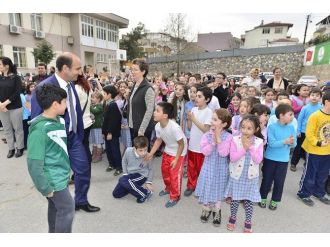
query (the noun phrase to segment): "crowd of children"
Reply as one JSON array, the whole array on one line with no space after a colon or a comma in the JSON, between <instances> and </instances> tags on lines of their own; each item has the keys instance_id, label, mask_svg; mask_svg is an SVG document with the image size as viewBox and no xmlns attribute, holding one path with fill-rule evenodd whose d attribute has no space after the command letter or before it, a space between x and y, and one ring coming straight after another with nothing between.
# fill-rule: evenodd
<instances>
[{"instance_id":1,"label":"crowd of children","mask_svg":"<svg viewBox=\"0 0 330 247\"><path fill-rule=\"evenodd\" d=\"M310 206L314 204L310 197L315 196L323 203L330 204L325 194L326 181L329 175L330 161L330 91L323 92L316 88L311 89L302 83L294 89L294 95L283 90L278 91L268 88L262 88L262 96L254 86L231 84L231 91L225 102L213 95L218 85L212 79L202 83L196 75L191 75L184 80L177 82L163 78L159 78L151 82L156 93L154 119L156 123L151 151L147 152L149 143L147 139L140 136L131 141L127 118L127 104L130 92L129 84L122 80L113 85L108 85L103 88L103 92L95 91L92 96L91 112L94 117L90 140L93 150L92 162L102 161L102 148L104 143L109 165L107 171L115 170L114 175L122 174L113 192L114 198L120 198L130 193L135 196L138 203L142 203L149 199L153 193L152 180L154 172L152 157L162 149L161 171L165 188L159 192L159 196L170 196L164 207L169 208L175 206L181 198L182 177L186 166L187 183L183 194L187 197L194 194L202 206L201 221L206 223L212 214L214 227L221 225L221 204L225 201L230 203L230 216L226 228L231 231L235 229L239 204L243 203L245 211L244 232L252 232L253 207L256 202L262 209L268 205L269 209L276 210L282 197L289 161L291 171L295 171L300 158L306 159L306 163L298 195L299 200ZM267 204L267 197L273 185L271 201ZM227 108L220 108L219 101L226 104ZM45 196L50 190L42 191ZM290 161L290 153L293 149L293 154ZM29 165L33 170L33 162ZM122 154L120 146L124 147Z\"/></svg>"}]
</instances>

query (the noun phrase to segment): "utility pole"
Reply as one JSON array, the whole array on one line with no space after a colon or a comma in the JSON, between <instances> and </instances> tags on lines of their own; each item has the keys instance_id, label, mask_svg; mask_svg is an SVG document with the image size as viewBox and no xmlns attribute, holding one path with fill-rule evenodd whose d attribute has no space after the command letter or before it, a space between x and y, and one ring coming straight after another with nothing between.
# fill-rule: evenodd
<instances>
[{"instance_id":1,"label":"utility pole","mask_svg":"<svg viewBox=\"0 0 330 247\"><path fill-rule=\"evenodd\" d=\"M311 14L308 14L306 20L306 24L305 28L304 39L303 43L305 46L306 37L308 26L311 21L310 20Z\"/></svg>"}]
</instances>

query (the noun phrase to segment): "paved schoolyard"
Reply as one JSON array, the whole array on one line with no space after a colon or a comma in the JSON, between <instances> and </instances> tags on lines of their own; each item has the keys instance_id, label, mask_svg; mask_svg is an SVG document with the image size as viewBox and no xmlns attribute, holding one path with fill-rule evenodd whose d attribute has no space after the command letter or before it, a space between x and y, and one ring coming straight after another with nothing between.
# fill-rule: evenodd
<instances>
[{"instance_id":1,"label":"paved schoolyard","mask_svg":"<svg viewBox=\"0 0 330 247\"><path fill-rule=\"evenodd\" d=\"M158 193L163 187L160 170L160 158L153 162L156 169L154 183L155 192L151 200L143 204L137 204L131 195L116 201L112 196L112 191L119 177L114 177L112 173L105 172L106 161L92 165L92 177L89 198L91 204L101 207L101 212L90 214L81 211L77 212L74 220L73 231L82 233L95 232L116 233L151 232L184 233L188 232L203 233L228 232L225 227L229 214L229 205L224 203L222 210L222 225L216 229L211 222L204 224L200 222L199 218L201 211L201 207L193 196L187 198L183 196L179 203L175 207L168 209L164 207L167 198L159 197ZM7 146L1 142L0 147L0 232L18 232L43 233L48 231L47 224L47 202L35 189L27 171L26 157L7 159ZM254 232L279 232L283 233L290 232L330 232L330 206L324 205L317 201L313 208L308 207L296 199L296 194L302 171L302 165L300 162L297 172L288 171L282 202L276 211L259 208L256 204L253 219L253 226ZM244 216L244 210L240 205L236 232L241 232L243 228ZM184 191L186 180L184 178L182 191ZM4 134L1 130L0 137Z\"/></svg>"}]
</instances>

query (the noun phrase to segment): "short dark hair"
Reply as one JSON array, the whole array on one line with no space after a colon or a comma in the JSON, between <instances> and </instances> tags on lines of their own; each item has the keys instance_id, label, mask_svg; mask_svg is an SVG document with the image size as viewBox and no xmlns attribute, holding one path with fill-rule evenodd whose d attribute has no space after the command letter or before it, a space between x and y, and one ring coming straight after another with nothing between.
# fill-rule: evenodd
<instances>
[{"instance_id":1,"label":"short dark hair","mask_svg":"<svg viewBox=\"0 0 330 247\"><path fill-rule=\"evenodd\" d=\"M228 110L223 108L219 108L221 109L216 109L214 112L221 121L223 123L227 123L226 127L223 129L227 129L231 127L232 119L232 117Z\"/></svg>"},{"instance_id":2,"label":"short dark hair","mask_svg":"<svg viewBox=\"0 0 330 247\"><path fill-rule=\"evenodd\" d=\"M38 63L38 67L41 66L42 66L46 69L47 69L47 65L44 63Z\"/></svg>"},{"instance_id":3,"label":"short dark hair","mask_svg":"<svg viewBox=\"0 0 330 247\"><path fill-rule=\"evenodd\" d=\"M67 94L65 90L59 87L54 85L49 84L47 85L43 85L37 88L36 91L36 98L38 103L43 110L46 110L50 108L54 101L58 102L60 104L63 99L67 98Z\"/></svg>"},{"instance_id":4,"label":"short dark hair","mask_svg":"<svg viewBox=\"0 0 330 247\"><path fill-rule=\"evenodd\" d=\"M284 90L281 90L276 96L276 100L277 100L279 96L286 96L289 100L290 98L290 97L288 93Z\"/></svg>"},{"instance_id":5,"label":"short dark hair","mask_svg":"<svg viewBox=\"0 0 330 247\"><path fill-rule=\"evenodd\" d=\"M132 64L138 65L140 70L141 71L145 71L144 75L143 76L145 79L147 75L149 70L149 66L144 59L134 59L132 62Z\"/></svg>"},{"instance_id":6,"label":"short dark hair","mask_svg":"<svg viewBox=\"0 0 330 247\"><path fill-rule=\"evenodd\" d=\"M280 120L280 114L284 115L285 114L289 112L294 112L293 108L289 105L285 104L280 104L276 107L275 111L275 114L278 120L279 118Z\"/></svg>"},{"instance_id":7,"label":"short dark hair","mask_svg":"<svg viewBox=\"0 0 330 247\"><path fill-rule=\"evenodd\" d=\"M111 98L113 99L118 95L118 91L116 87L112 85L105 85L107 86L103 87L103 91L108 94L111 94Z\"/></svg>"},{"instance_id":8,"label":"short dark hair","mask_svg":"<svg viewBox=\"0 0 330 247\"><path fill-rule=\"evenodd\" d=\"M322 92L319 88L315 87L311 89L309 95L310 96L312 94L319 94L322 98Z\"/></svg>"},{"instance_id":9,"label":"short dark hair","mask_svg":"<svg viewBox=\"0 0 330 247\"><path fill-rule=\"evenodd\" d=\"M271 111L269 107L265 105L261 104L257 104L255 105L254 105L251 111L251 114L255 115L256 113L259 117L260 116L266 113L266 114L270 115Z\"/></svg>"},{"instance_id":10,"label":"short dark hair","mask_svg":"<svg viewBox=\"0 0 330 247\"><path fill-rule=\"evenodd\" d=\"M326 90L323 95L322 98L322 104L325 105L325 101L330 101L330 90Z\"/></svg>"},{"instance_id":11,"label":"short dark hair","mask_svg":"<svg viewBox=\"0 0 330 247\"><path fill-rule=\"evenodd\" d=\"M218 72L217 75L222 75L224 80L225 78L226 80L226 76L227 77L225 73L221 72Z\"/></svg>"},{"instance_id":12,"label":"short dark hair","mask_svg":"<svg viewBox=\"0 0 330 247\"><path fill-rule=\"evenodd\" d=\"M193 77L197 80L201 80L202 79L201 74L197 73L192 76Z\"/></svg>"},{"instance_id":13,"label":"short dark hair","mask_svg":"<svg viewBox=\"0 0 330 247\"><path fill-rule=\"evenodd\" d=\"M162 108L163 113L168 115L168 119L173 119L174 117L174 108L172 104L167 102L161 102L156 105Z\"/></svg>"},{"instance_id":14,"label":"short dark hair","mask_svg":"<svg viewBox=\"0 0 330 247\"><path fill-rule=\"evenodd\" d=\"M202 92L207 102L208 105L211 100L213 95L212 89L208 87L204 87L206 86L199 88L198 87L197 92L199 91Z\"/></svg>"},{"instance_id":15,"label":"short dark hair","mask_svg":"<svg viewBox=\"0 0 330 247\"><path fill-rule=\"evenodd\" d=\"M144 148L148 147L149 143L148 138L144 136L138 136L134 138L133 143L133 144L136 149L140 148Z\"/></svg>"},{"instance_id":16,"label":"short dark hair","mask_svg":"<svg viewBox=\"0 0 330 247\"><path fill-rule=\"evenodd\" d=\"M71 70L73 61L72 57L71 57L67 55L61 55L57 58L56 63L56 67L60 73L62 70L64 65L67 65Z\"/></svg>"}]
</instances>

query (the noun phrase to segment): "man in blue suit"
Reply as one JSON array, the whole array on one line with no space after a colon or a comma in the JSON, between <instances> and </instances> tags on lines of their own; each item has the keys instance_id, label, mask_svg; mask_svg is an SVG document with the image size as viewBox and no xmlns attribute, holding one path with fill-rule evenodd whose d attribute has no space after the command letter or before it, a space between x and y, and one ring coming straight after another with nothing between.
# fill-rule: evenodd
<instances>
[{"instance_id":1,"label":"man in blue suit","mask_svg":"<svg viewBox=\"0 0 330 247\"><path fill-rule=\"evenodd\" d=\"M42 110L37 102L35 92L39 86L46 84L52 84L62 88L68 93L67 104L67 108L64 116L66 129L68 140L67 144L71 167L74 173L75 193L75 197L76 211L81 209L87 212L97 212L101 208L90 205L87 198L87 194L90 186L91 170L91 165L88 159L82 142L84 134L84 129L83 125L82 112L78 96L72 81L76 81L79 73L82 69L80 59L74 54L66 52L59 56L56 61L56 65L58 72L44 80L39 84L34 92L33 92L31 100L31 117L32 119L42 113Z\"/></svg>"}]
</instances>

